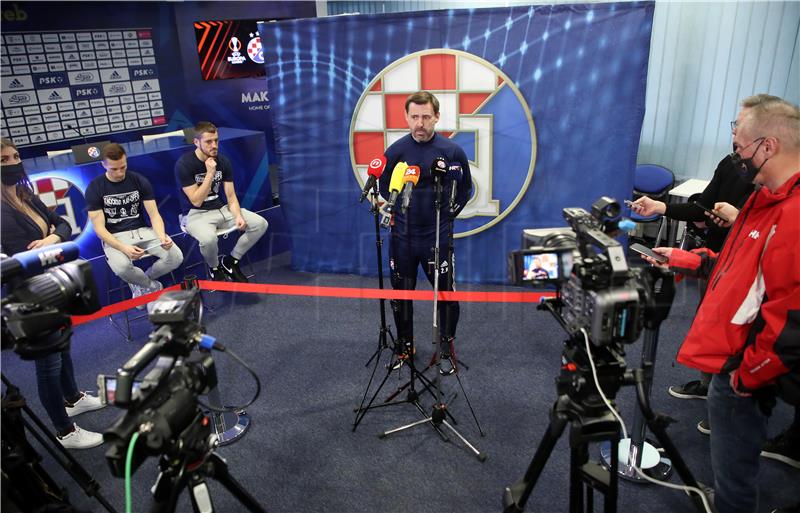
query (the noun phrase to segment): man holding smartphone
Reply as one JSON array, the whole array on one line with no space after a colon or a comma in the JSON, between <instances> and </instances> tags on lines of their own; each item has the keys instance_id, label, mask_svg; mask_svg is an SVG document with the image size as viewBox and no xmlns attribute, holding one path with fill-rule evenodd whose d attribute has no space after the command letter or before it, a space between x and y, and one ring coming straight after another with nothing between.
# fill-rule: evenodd
<instances>
[{"instance_id":1,"label":"man holding smartphone","mask_svg":"<svg viewBox=\"0 0 800 513\"><path fill-rule=\"evenodd\" d=\"M753 513L757 510L759 458L767 432L767 419L776 394L791 404L800 405L800 246L797 242L800 237L800 109L783 99L760 102L739 116L734 141L737 151L731 155L732 164L741 178L761 187L746 202L719 254L705 248L692 251L661 247L652 251L670 258L665 265L645 256L651 264L665 266L680 273L709 276L708 288L678 355L680 363L712 374L708 397L708 411L711 424L711 457L715 480L715 505L718 513Z\"/></svg>"}]
</instances>

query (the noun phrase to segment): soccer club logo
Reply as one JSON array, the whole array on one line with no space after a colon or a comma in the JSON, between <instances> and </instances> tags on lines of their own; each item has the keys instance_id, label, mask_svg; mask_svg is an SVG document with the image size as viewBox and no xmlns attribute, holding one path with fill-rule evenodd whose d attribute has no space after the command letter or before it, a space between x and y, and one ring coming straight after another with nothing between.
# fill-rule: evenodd
<instances>
[{"instance_id":1,"label":"soccer club logo","mask_svg":"<svg viewBox=\"0 0 800 513\"><path fill-rule=\"evenodd\" d=\"M251 38L247 46L247 53L250 59L254 62L259 64L263 64L264 62L263 50L260 37L258 33L250 33L249 35Z\"/></svg>"},{"instance_id":2,"label":"soccer club logo","mask_svg":"<svg viewBox=\"0 0 800 513\"><path fill-rule=\"evenodd\" d=\"M90 146L87 150L87 153L89 157L94 158L98 158L100 155L100 151L98 147L94 146Z\"/></svg>"},{"instance_id":3,"label":"soccer club logo","mask_svg":"<svg viewBox=\"0 0 800 513\"><path fill-rule=\"evenodd\" d=\"M87 207L83 193L76 185L62 178L39 178L32 181L34 192L45 205L52 211L69 222L72 228L72 239L77 238L82 232L87 222Z\"/></svg>"},{"instance_id":4,"label":"soccer club logo","mask_svg":"<svg viewBox=\"0 0 800 513\"><path fill-rule=\"evenodd\" d=\"M498 68L484 59L462 51L447 49L433 49L410 54L389 64L369 84L356 105L350 128L350 153L355 176L361 187L365 182L370 161L381 155L388 146L409 133L405 117L405 101L409 94L425 89L436 96L440 104L440 119L436 126L437 134L451 139L463 148L469 160L473 184L473 196L460 214L455 227L455 237L466 237L483 231L497 224L513 210L524 195L533 178L537 147L534 123L529 107L516 85Z\"/></svg>"}]
</instances>

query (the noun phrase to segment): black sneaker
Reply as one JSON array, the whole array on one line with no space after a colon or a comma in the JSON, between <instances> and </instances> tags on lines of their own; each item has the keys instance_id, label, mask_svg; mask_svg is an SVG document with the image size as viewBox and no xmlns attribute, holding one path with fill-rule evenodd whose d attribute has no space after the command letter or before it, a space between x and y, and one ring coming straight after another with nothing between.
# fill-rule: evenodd
<instances>
[{"instance_id":1,"label":"black sneaker","mask_svg":"<svg viewBox=\"0 0 800 513\"><path fill-rule=\"evenodd\" d=\"M796 436L791 436L788 429L773 438L766 441L762 446L761 456L779 461L796 468L800 468L800 437Z\"/></svg>"},{"instance_id":2,"label":"black sneaker","mask_svg":"<svg viewBox=\"0 0 800 513\"><path fill-rule=\"evenodd\" d=\"M219 281L223 282L227 281L231 281L228 275L221 267L215 268L208 268L208 276L209 280L214 281Z\"/></svg>"},{"instance_id":3,"label":"black sneaker","mask_svg":"<svg viewBox=\"0 0 800 513\"><path fill-rule=\"evenodd\" d=\"M697 425L697 430L701 433L706 435L710 435L711 433L711 427L709 421L706 419L702 419L704 420L699 421Z\"/></svg>"},{"instance_id":4,"label":"black sneaker","mask_svg":"<svg viewBox=\"0 0 800 513\"><path fill-rule=\"evenodd\" d=\"M238 265L238 261L228 254L220 259L220 267L229 277L232 281L236 282L247 283L248 279L240 269Z\"/></svg>"},{"instance_id":5,"label":"black sneaker","mask_svg":"<svg viewBox=\"0 0 800 513\"><path fill-rule=\"evenodd\" d=\"M405 362L414 356L416 350L415 346L412 350L412 345L401 341L397 341L395 347L395 358L389 365L393 371L394 370L400 369Z\"/></svg>"},{"instance_id":6,"label":"black sneaker","mask_svg":"<svg viewBox=\"0 0 800 513\"><path fill-rule=\"evenodd\" d=\"M708 389L708 385L703 383L699 380L693 380L681 386L669 386L668 393L674 397L681 399L707 399Z\"/></svg>"},{"instance_id":7,"label":"black sneaker","mask_svg":"<svg viewBox=\"0 0 800 513\"><path fill-rule=\"evenodd\" d=\"M453 352L454 338L452 337L442 337L441 343L442 349L440 356L440 362L439 373L444 376L452 374L456 372L456 366L454 362Z\"/></svg>"}]
</instances>

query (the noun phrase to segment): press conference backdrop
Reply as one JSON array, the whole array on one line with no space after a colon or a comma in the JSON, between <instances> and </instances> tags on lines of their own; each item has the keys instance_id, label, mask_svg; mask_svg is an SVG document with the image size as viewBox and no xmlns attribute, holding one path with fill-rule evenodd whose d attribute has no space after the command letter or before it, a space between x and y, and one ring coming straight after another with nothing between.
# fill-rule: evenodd
<instances>
[{"instance_id":1,"label":"press conference backdrop","mask_svg":"<svg viewBox=\"0 0 800 513\"><path fill-rule=\"evenodd\" d=\"M261 26L278 153L282 161L281 199L293 242L293 264L298 270L373 273L377 268L373 222L366 205L357 202L367 160L403 134L403 98L417 89L432 89L442 100L442 117L437 128L462 146L472 162L475 194L456 224L457 279L478 282L504 282L507 251L518 248L522 228L563 226L562 207L589 206L599 195L629 197L644 109L646 77L654 3L635 3L546 6L423 12L400 14L336 17L275 23Z\"/></svg>"},{"instance_id":2,"label":"press conference backdrop","mask_svg":"<svg viewBox=\"0 0 800 513\"><path fill-rule=\"evenodd\" d=\"M800 1L732 1L698 2L660 1L655 5L649 63L646 107L637 162L659 164L673 170L678 178L710 178L719 159L731 150L729 121L734 119L741 99L754 93L770 93L784 98L796 104L800 103ZM455 3L448 0L402 0L396 1L349 0L345 1L320 2L327 15L350 13L384 13L451 8ZM488 7L530 4L530 0L483 0L479 2L457 2L458 6ZM570 3L564 0L552 0L547 3Z\"/></svg>"}]
</instances>

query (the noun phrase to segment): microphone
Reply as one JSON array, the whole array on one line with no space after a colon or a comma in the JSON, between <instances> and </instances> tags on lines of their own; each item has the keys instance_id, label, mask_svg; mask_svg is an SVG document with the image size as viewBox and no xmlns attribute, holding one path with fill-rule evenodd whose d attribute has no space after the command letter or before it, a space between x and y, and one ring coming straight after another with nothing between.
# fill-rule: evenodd
<instances>
[{"instance_id":1,"label":"microphone","mask_svg":"<svg viewBox=\"0 0 800 513\"><path fill-rule=\"evenodd\" d=\"M413 188L418 182L420 177L421 171L418 166L409 166L402 177L403 184L401 208L404 215L407 210L410 202L411 194Z\"/></svg>"},{"instance_id":2,"label":"microphone","mask_svg":"<svg viewBox=\"0 0 800 513\"><path fill-rule=\"evenodd\" d=\"M385 169L386 163L386 157L383 154L382 156L372 159L367 170L369 177L362 191L359 201L361 204L371 189L373 188Z\"/></svg>"},{"instance_id":3,"label":"microphone","mask_svg":"<svg viewBox=\"0 0 800 513\"><path fill-rule=\"evenodd\" d=\"M79 128L76 124L69 124L65 121L63 124L64 127L77 131L76 132L82 139L84 144L88 144L87 137L83 134L82 134Z\"/></svg>"},{"instance_id":4,"label":"microphone","mask_svg":"<svg viewBox=\"0 0 800 513\"><path fill-rule=\"evenodd\" d=\"M77 259L79 255L79 246L73 242L65 242L59 244L47 246L18 253L13 256L0 261L0 278L3 282L17 277L26 278L40 274L49 268Z\"/></svg>"},{"instance_id":5,"label":"microphone","mask_svg":"<svg viewBox=\"0 0 800 513\"><path fill-rule=\"evenodd\" d=\"M450 207L453 212L456 205L457 188L457 184L461 179L463 175L463 171L460 164L457 163L449 166L445 177L451 181L450 202Z\"/></svg>"},{"instance_id":6,"label":"microphone","mask_svg":"<svg viewBox=\"0 0 800 513\"><path fill-rule=\"evenodd\" d=\"M432 162L430 168L431 175L435 178L440 178L447 173L447 164L446 160L442 157L436 157Z\"/></svg>"},{"instance_id":7,"label":"microphone","mask_svg":"<svg viewBox=\"0 0 800 513\"><path fill-rule=\"evenodd\" d=\"M408 167L407 163L403 162L398 162L393 169L389 185L390 197L387 202L384 215L381 221L381 225L388 228L391 217L394 211L394 207L402 187L404 174Z\"/></svg>"}]
</instances>

